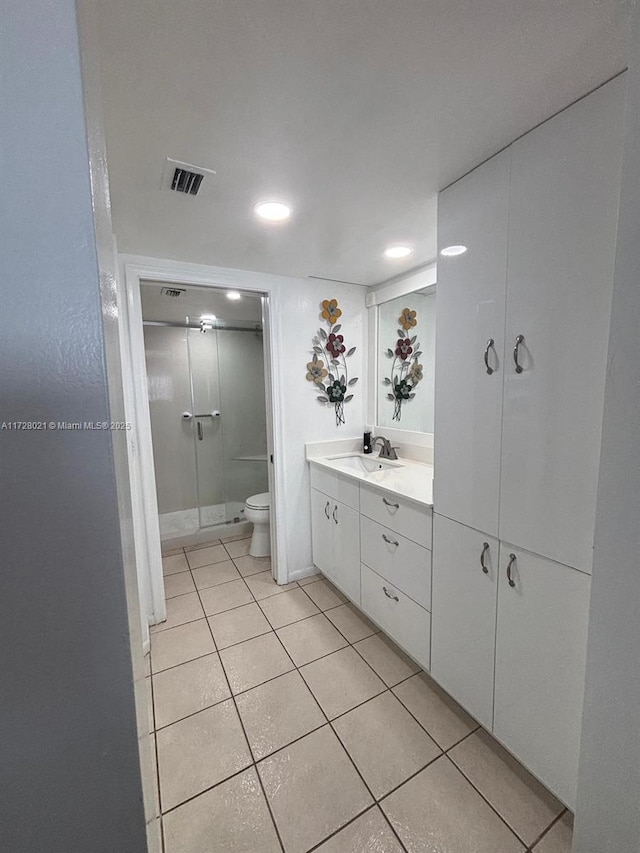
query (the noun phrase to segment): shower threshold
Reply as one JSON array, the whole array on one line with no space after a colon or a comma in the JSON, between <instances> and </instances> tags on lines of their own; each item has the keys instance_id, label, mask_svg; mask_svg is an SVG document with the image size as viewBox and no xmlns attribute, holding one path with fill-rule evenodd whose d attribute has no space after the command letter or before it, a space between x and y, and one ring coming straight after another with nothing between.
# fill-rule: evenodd
<instances>
[{"instance_id":1,"label":"shower threshold","mask_svg":"<svg viewBox=\"0 0 640 853\"><path fill-rule=\"evenodd\" d=\"M203 543L217 538L239 535L246 531L251 532L253 525L244 518L244 504L239 502L228 503L202 507L200 512L197 508L159 515L160 535L163 549Z\"/></svg>"}]
</instances>

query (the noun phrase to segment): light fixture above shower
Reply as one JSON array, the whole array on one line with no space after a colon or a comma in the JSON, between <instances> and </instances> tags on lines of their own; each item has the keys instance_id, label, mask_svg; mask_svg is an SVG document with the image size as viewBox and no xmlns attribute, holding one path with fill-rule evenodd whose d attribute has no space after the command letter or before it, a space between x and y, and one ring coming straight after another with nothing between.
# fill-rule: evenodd
<instances>
[{"instance_id":1,"label":"light fixture above shower","mask_svg":"<svg viewBox=\"0 0 640 853\"><path fill-rule=\"evenodd\" d=\"M200 329L201 333L205 333L208 330L212 330L215 326L217 319L215 315L201 315L200 320Z\"/></svg>"}]
</instances>

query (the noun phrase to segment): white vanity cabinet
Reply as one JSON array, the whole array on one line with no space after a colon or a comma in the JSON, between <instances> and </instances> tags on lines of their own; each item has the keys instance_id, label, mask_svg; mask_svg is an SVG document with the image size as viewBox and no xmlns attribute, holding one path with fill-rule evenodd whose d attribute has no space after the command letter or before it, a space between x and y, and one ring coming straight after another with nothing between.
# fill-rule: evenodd
<instances>
[{"instance_id":1,"label":"white vanity cabinet","mask_svg":"<svg viewBox=\"0 0 640 853\"><path fill-rule=\"evenodd\" d=\"M431 568L432 508L382 489L378 489L312 464L311 469L312 542L314 564L401 647L427 671L430 665L431 623Z\"/></svg>"},{"instance_id":2,"label":"white vanity cabinet","mask_svg":"<svg viewBox=\"0 0 640 853\"><path fill-rule=\"evenodd\" d=\"M360 547L359 508L359 487L347 478L320 470L312 466L311 481L312 544L314 564L346 595L360 606ZM321 486L325 491L320 491L316 486Z\"/></svg>"},{"instance_id":3,"label":"white vanity cabinet","mask_svg":"<svg viewBox=\"0 0 640 853\"><path fill-rule=\"evenodd\" d=\"M360 488L360 505L362 609L427 671L430 667L431 625L431 572L432 508L418 505L400 496L387 494L363 483Z\"/></svg>"}]
</instances>

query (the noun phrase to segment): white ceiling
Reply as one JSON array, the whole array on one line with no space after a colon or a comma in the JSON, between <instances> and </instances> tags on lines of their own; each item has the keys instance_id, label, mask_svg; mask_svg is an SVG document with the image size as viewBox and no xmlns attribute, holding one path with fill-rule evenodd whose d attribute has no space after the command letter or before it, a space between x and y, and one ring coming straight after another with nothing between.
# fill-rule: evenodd
<instances>
[{"instance_id":1,"label":"white ceiling","mask_svg":"<svg viewBox=\"0 0 640 853\"><path fill-rule=\"evenodd\" d=\"M627 2L610 0L172 0L109 0L99 6L105 114L114 221L120 251L304 277L309 275L372 284L433 259L435 252L435 195L438 190L548 116L624 68ZM159 190L166 156L216 170L196 198ZM295 211L288 225L270 226L256 221L251 212L254 202L270 195L290 201ZM406 261L388 261L381 256L386 244L408 241L416 250Z\"/></svg>"}]
</instances>

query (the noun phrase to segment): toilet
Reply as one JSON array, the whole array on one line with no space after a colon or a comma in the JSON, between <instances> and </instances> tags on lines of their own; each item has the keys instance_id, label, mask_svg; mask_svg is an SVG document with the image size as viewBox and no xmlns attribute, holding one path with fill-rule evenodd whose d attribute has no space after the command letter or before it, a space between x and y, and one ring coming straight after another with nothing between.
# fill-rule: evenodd
<instances>
[{"instance_id":1,"label":"toilet","mask_svg":"<svg viewBox=\"0 0 640 853\"><path fill-rule=\"evenodd\" d=\"M245 518L254 524L249 554L255 557L263 557L270 556L270 495L268 492L254 495L248 498L245 503Z\"/></svg>"}]
</instances>

